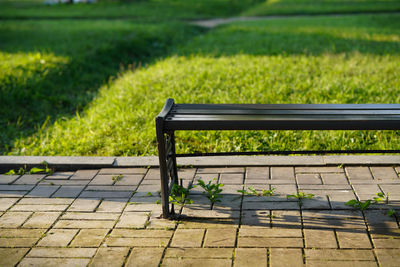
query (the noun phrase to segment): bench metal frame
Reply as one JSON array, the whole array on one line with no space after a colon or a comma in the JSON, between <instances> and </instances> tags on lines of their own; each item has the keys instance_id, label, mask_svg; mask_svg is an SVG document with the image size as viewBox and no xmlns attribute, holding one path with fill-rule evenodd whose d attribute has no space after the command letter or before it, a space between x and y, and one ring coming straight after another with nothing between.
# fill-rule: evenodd
<instances>
[{"instance_id":1,"label":"bench metal frame","mask_svg":"<svg viewBox=\"0 0 400 267\"><path fill-rule=\"evenodd\" d=\"M323 151L284 151L262 152L238 152L216 153L184 154L176 154L175 145L175 131L180 130L400 130L400 104L175 104L173 99L167 99L161 112L156 118L156 129L161 180L161 194L163 217L168 219L174 212L174 207L169 205L169 195L170 189L174 183L178 184L177 157L182 156L236 155L283 154L312 154L335 153L400 153L400 150L359 150L351 151L345 150Z\"/></svg>"}]
</instances>

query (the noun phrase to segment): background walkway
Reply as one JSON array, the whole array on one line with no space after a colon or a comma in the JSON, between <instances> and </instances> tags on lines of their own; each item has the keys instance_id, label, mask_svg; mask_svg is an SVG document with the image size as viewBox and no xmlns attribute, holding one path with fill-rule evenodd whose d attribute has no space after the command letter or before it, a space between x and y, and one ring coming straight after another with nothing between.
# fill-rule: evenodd
<instances>
[{"instance_id":1,"label":"background walkway","mask_svg":"<svg viewBox=\"0 0 400 267\"><path fill-rule=\"evenodd\" d=\"M248 21L270 20L273 19L286 19L291 18L296 19L304 17L323 17L330 16L337 17L350 16L365 15L372 14L376 15L393 14L399 14L399 11L390 11L386 12L366 12L344 13L330 13L326 14L322 13L318 14L303 14L281 15L257 16L245 16L237 17L221 18L217 18L202 20L194 20L189 23L191 24L207 28L214 28L221 25L228 24L233 22Z\"/></svg>"},{"instance_id":2,"label":"background walkway","mask_svg":"<svg viewBox=\"0 0 400 267\"><path fill-rule=\"evenodd\" d=\"M376 266L400 266L400 239L399 218L386 216L386 204L374 205L365 211L354 210L343 204L350 199L371 200L378 192L389 194L389 205L400 211L400 165L373 165L318 166L308 167L297 165L283 167L274 165L262 167L194 168L180 169L180 177L188 184L201 178L206 181L215 178L225 184L222 201L211 208L208 201L197 187L192 190L194 203L184 208L182 212L191 218L178 221L160 220L159 189L159 174L157 168L108 168L67 172L57 172L51 175L0 176L0 266L21 265L54 266L58 265L73 266L99 265L104 266L170 266L274 266ZM236 191L249 186L260 189L275 188L276 195L272 197L243 196ZM305 200L301 208L295 199L286 199L287 195L299 191L315 194L313 199Z\"/></svg>"}]
</instances>

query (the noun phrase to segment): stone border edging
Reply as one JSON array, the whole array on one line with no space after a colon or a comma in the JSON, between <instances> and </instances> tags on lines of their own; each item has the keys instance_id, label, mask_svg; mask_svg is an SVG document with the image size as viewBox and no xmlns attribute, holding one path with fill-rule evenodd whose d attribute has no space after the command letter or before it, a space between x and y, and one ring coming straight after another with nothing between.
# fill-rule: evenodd
<instances>
[{"instance_id":1,"label":"stone border edging","mask_svg":"<svg viewBox=\"0 0 400 267\"><path fill-rule=\"evenodd\" d=\"M348 156L341 155L337 156L331 156L224 156L196 157L178 158L178 165L184 166L205 167L247 166L308 166L345 165L395 165L400 164L400 155L379 155L372 156L368 155ZM158 167L158 157L154 156L134 157L107 157L43 156L0 156L0 173L13 169L25 166L28 168L41 165L44 160L49 164L49 166L59 171L63 171L83 169L114 168L119 167L123 168L130 167Z\"/></svg>"}]
</instances>

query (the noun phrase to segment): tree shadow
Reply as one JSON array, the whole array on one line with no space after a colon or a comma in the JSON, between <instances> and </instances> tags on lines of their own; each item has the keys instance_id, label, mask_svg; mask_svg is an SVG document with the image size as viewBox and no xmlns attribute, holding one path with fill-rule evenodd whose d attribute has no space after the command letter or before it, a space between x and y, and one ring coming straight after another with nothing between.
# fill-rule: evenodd
<instances>
[{"instance_id":1,"label":"tree shadow","mask_svg":"<svg viewBox=\"0 0 400 267\"><path fill-rule=\"evenodd\" d=\"M4 41L0 46L0 50L7 55L26 55L21 59L29 62L18 62L16 66L4 66L11 69L1 78L0 93L0 127L3 129L0 134L0 153L6 153L11 150L14 141L42 130L57 119L64 119L82 111L96 97L100 87L106 87L116 77L126 69L134 69L149 64L166 55L173 45L185 42L202 31L201 29L173 23L167 24L144 24L120 21L114 22L98 21L94 23L88 22L81 24L75 21L20 22L15 29L11 23L0 28L0 35Z\"/></svg>"}]
</instances>

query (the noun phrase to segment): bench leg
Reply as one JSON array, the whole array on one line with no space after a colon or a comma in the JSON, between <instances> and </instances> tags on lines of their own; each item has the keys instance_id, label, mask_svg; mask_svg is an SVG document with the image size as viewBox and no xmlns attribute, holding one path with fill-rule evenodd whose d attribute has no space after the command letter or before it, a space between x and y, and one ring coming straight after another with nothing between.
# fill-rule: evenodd
<instances>
[{"instance_id":1,"label":"bench leg","mask_svg":"<svg viewBox=\"0 0 400 267\"><path fill-rule=\"evenodd\" d=\"M157 138L158 148L159 162L161 182L161 190L162 214L164 218L169 218L170 216L169 203L169 177L167 167L166 141L165 136L162 130L157 124Z\"/></svg>"},{"instance_id":2,"label":"bench leg","mask_svg":"<svg viewBox=\"0 0 400 267\"><path fill-rule=\"evenodd\" d=\"M157 138L159 159L161 182L161 190L162 210L164 218L168 218L174 214L174 208L173 204L170 211L169 200L169 182L171 177L172 182L178 184L178 178L175 149L175 140L173 132L166 133L162 132L157 126Z\"/></svg>"}]
</instances>

